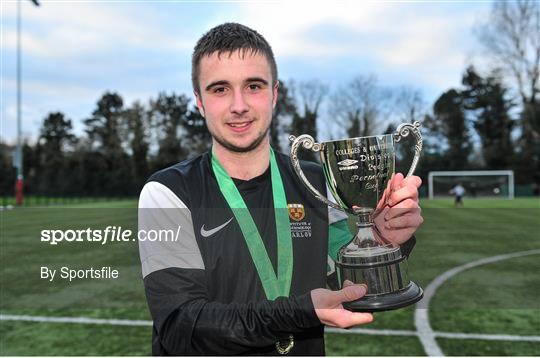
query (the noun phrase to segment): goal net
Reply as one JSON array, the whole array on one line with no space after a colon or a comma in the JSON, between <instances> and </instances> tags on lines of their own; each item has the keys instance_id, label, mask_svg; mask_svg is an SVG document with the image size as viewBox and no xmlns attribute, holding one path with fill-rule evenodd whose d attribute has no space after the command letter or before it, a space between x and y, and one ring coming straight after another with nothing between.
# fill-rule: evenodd
<instances>
[{"instance_id":1,"label":"goal net","mask_svg":"<svg viewBox=\"0 0 540 358\"><path fill-rule=\"evenodd\" d=\"M451 191L456 185L461 184L465 190L465 196L470 197L494 197L514 199L514 180L513 171L509 170L488 170L486 171L437 171L429 172L428 181L429 199L452 196Z\"/></svg>"}]
</instances>

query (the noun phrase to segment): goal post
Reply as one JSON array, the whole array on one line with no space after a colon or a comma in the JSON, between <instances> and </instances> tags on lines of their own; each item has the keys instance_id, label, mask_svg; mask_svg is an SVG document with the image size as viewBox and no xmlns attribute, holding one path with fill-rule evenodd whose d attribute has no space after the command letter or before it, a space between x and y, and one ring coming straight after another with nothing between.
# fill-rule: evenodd
<instances>
[{"instance_id":1,"label":"goal post","mask_svg":"<svg viewBox=\"0 0 540 358\"><path fill-rule=\"evenodd\" d=\"M510 199L514 199L514 172L511 170L484 170L470 171L466 170L464 171L433 171L428 173L428 188L429 198L432 199L437 195L437 190L435 187L436 181L443 182L444 180L444 185L440 184L445 193L448 193L448 187L463 182L467 190L467 185L470 187L474 184L476 192L476 185L481 186L482 183L489 183L491 189L493 190L492 195L496 196L500 193L509 198ZM501 193L498 185L506 185L507 188L503 188L503 193Z\"/></svg>"}]
</instances>

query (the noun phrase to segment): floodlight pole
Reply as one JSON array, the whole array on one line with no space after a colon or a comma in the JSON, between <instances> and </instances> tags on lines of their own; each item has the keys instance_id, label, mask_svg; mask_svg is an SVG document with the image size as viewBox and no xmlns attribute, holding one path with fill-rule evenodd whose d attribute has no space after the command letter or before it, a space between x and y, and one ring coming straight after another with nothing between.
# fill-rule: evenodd
<instances>
[{"instance_id":1,"label":"floodlight pole","mask_svg":"<svg viewBox=\"0 0 540 358\"><path fill-rule=\"evenodd\" d=\"M16 201L16 205L22 205L23 199L23 193L22 189L23 185L22 155L21 140L21 62L21 42L20 38L21 34L21 0L17 0L17 50L16 54L17 58L17 140L16 159L17 175L15 187Z\"/></svg>"},{"instance_id":2,"label":"floodlight pole","mask_svg":"<svg viewBox=\"0 0 540 358\"><path fill-rule=\"evenodd\" d=\"M15 162L17 170L17 176L15 185L16 203L18 205L22 205L24 200L24 193L23 164L22 137L21 105L21 31L21 0L17 0L17 53L16 57L17 67L17 143ZM36 0L31 0L34 5L39 6L39 2Z\"/></svg>"}]
</instances>

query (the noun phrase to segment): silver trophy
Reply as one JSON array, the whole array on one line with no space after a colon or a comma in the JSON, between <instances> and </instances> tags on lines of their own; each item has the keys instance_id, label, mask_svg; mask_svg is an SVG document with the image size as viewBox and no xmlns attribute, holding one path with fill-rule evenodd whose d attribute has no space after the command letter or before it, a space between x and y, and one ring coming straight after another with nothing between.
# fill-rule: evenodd
<instances>
[{"instance_id":1,"label":"silver trophy","mask_svg":"<svg viewBox=\"0 0 540 358\"><path fill-rule=\"evenodd\" d=\"M400 247L391 243L383 237L376 224L377 215L385 205L389 192L390 180L395 171L395 143L412 133L416 141L414 157L407 176L412 175L417 165L422 147L422 138L419 130L420 122L401 124L394 134L353 138L341 140L318 143L311 136L304 134L297 137L291 135L288 139L292 142L290 156L294 170L304 184L317 199L334 208L357 216L358 231L351 241L339 250L335 264L340 289L346 280L356 283L365 283L368 287L368 292L362 299L345 304L346 309L368 312L389 310L407 306L416 302L422 298L423 292L419 286L408 279L406 256L402 254ZM311 185L301 169L297 153L300 146L314 152L319 152L327 184L336 201L332 202Z\"/></svg>"}]
</instances>

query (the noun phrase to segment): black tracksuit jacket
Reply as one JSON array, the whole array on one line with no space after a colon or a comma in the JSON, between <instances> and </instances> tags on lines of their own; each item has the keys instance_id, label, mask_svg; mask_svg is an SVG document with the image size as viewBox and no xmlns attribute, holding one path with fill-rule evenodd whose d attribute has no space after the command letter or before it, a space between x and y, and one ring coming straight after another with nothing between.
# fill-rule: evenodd
<instances>
[{"instance_id":1,"label":"black tracksuit jacket","mask_svg":"<svg viewBox=\"0 0 540 358\"><path fill-rule=\"evenodd\" d=\"M324 355L323 327L315 314L310 295L312 289L326 287L328 235L328 208L313 197L299 180L294 172L287 156L276 152L276 158L283 182L288 204L303 205L304 217L298 221L291 218L293 249L293 273L289 297L267 300L262 285L241 231L219 188L212 169L210 152L200 156L155 173L149 180L141 193L139 205L139 229L156 229L181 226L181 240L177 242L140 242L140 250L147 301L154 322L152 350L154 355L276 355L275 342L294 334L295 344L290 355ZM234 180L258 228L275 271L277 257L276 246L276 232L270 173L269 168L264 174L248 181ZM308 179L323 193L327 193L321 167L305 161L302 165Z\"/></svg>"}]
</instances>

